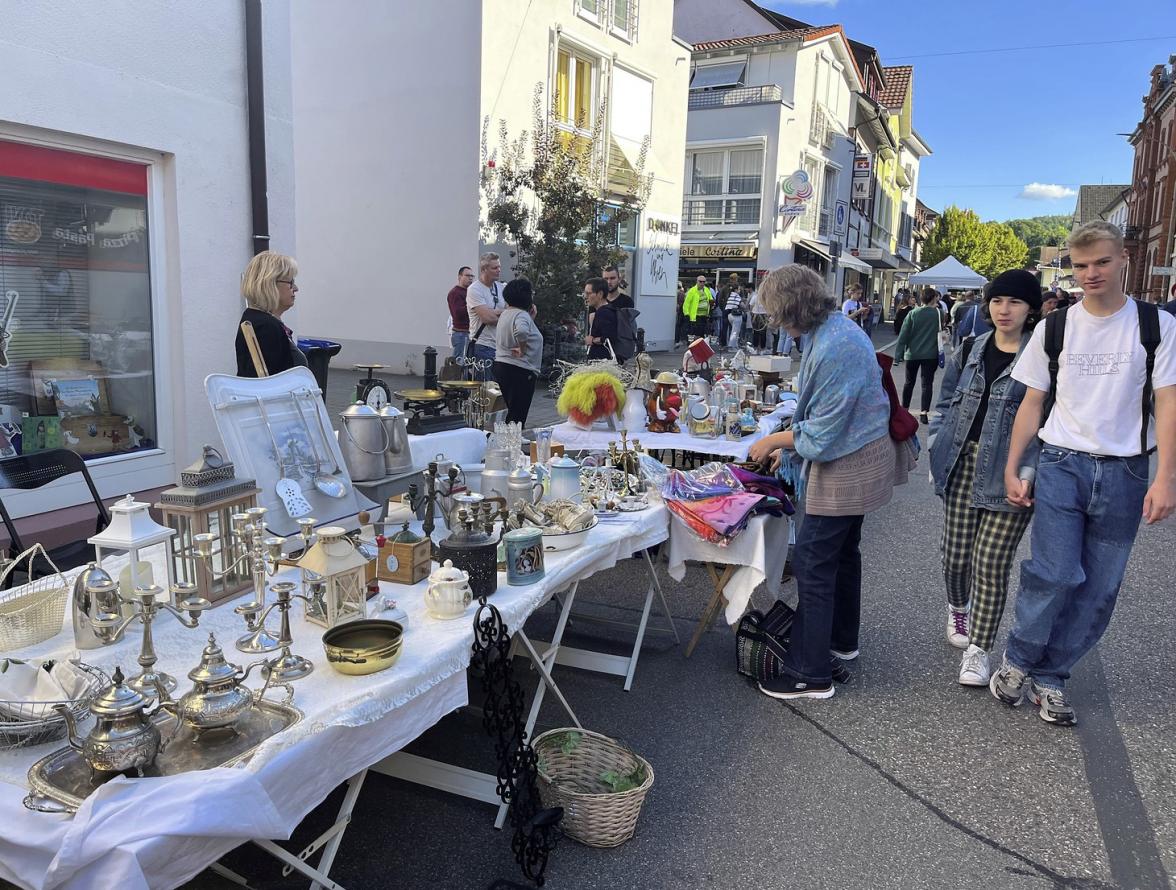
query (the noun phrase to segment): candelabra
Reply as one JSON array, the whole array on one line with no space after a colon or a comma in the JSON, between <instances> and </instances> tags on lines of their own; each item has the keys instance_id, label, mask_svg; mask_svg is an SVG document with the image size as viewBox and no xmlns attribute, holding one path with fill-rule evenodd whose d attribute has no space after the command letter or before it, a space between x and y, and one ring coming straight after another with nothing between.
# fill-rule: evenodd
<instances>
[{"instance_id":1,"label":"candelabra","mask_svg":"<svg viewBox=\"0 0 1176 890\"><path fill-rule=\"evenodd\" d=\"M281 650L279 655L264 662L262 672L268 683L283 684L305 677L313 671L313 665L308 659L290 652L293 641L290 628L289 613L293 598L303 599L309 606L313 603L311 597L301 594L294 594L295 583L282 581L274 583L271 588L277 599L258 614L258 622L263 628L267 615L275 608L279 609L281 616L280 627L277 643Z\"/></svg>"},{"instance_id":2,"label":"candelabra","mask_svg":"<svg viewBox=\"0 0 1176 890\"><path fill-rule=\"evenodd\" d=\"M141 650L137 660L142 670L127 683L146 696L157 696L156 682L169 692L177 687L177 679L154 668L158 659L154 648L152 630L153 622L161 609L172 613L186 628L198 627L200 613L212 605L208 600L196 595L196 584L186 582L173 584L171 591L173 597L179 604L179 609L158 598L164 589L156 585L137 587L129 597L119 592L119 598L134 610L131 615L124 618L115 613L102 614L91 618L95 633L103 642L110 643L118 641L132 622L139 621L143 626ZM186 611L189 616L186 620L181 611Z\"/></svg>"},{"instance_id":3,"label":"candelabra","mask_svg":"<svg viewBox=\"0 0 1176 890\"><path fill-rule=\"evenodd\" d=\"M231 516L233 535L246 546L244 552L218 574L213 568L212 559L215 534L196 534L193 539L198 557L205 561L208 571L216 578L234 571L241 565L247 563L252 576L254 594L251 600L235 607L234 611L245 619L247 633L238 639L235 645L239 651L252 654L274 651L282 647L281 640L266 629L263 616L268 613L265 601L266 579L292 563L282 558L282 549L285 539L267 535L265 520L266 507L255 507ZM302 534L305 540L309 530L313 528L314 519L299 520Z\"/></svg>"}]
</instances>

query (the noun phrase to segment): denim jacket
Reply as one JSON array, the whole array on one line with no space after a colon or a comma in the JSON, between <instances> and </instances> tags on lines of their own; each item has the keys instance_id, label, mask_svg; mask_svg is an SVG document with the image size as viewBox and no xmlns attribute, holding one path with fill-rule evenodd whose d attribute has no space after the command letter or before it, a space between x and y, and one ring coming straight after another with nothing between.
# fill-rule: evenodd
<instances>
[{"instance_id":1,"label":"denim jacket","mask_svg":"<svg viewBox=\"0 0 1176 890\"><path fill-rule=\"evenodd\" d=\"M931 422L930 466L936 495L943 497L948 480L960 457L980 404L985 387L984 351L993 334L989 332L974 338L966 363L961 365L963 346L956 349L946 364L936 415ZM992 384L979 442L972 497L972 507L1004 512L1017 512L1021 509L1007 503L1004 474L1014 420L1026 390L1026 386L1010 377L1016 358ZM1035 436L1022 459L1022 466L1035 466L1040 443ZM1029 341L1032 332L1024 331L1017 358Z\"/></svg>"}]
</instances>

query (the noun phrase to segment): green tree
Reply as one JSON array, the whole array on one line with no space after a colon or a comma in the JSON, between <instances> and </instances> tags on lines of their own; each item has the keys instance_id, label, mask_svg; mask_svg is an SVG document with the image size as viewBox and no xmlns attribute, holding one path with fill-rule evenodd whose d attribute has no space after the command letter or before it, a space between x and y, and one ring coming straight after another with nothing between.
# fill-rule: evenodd
<instances>
[{"instance_id":1,"label":"green tree","mask_svg":"<svg viewBox=\"0 0 1176 890\"><path fill-rule=\"evenodd\" d=\"M1071 219L1070 215L1048 215L1042 216L1009 220L1005 222L1027 246L1029 250L1029 259L1036 263L1039 259L1041 246L1062 246L1070 234Z\"/></svg>"},{"instance_id":2,"label":"green tree","mask_svg":"<svg viewBox=\"0 0 1176 890\"><path fill-rule=\"evenodd\" d=\"M974 211L953 206L945 209L923 248L923 262L929 266L939 262L950 255L989 279L1003 271L1023 266L1029 249L1009 225L993 221L983 222Z\"/></svg>"},{"instance_id":3,"label":"green tree","mask_svg":"<svg viewBox=\"0 0 1176 890\"><path fill-rule=\"evenodd\" d=\"M630 193L617 195L604 189L605 153L602 149L601 122L607 118L607 106L601 104L590 136L575 134L555 125L555 113L548 113L540 83L533 97L533 129L511 140L504 120L499 125L499 144L493 151L488 148L489 117L483 123L481 185L486 214L481 225L484 240L502 240L513 246L516 273L531 280L541 316L548 324L583 315L583 280L599 273L602 266L623 261L624 253L617 243L618 230L644 205L653 181L643 170L648 144L642 146Z\"/></svg>"}]
</instances>

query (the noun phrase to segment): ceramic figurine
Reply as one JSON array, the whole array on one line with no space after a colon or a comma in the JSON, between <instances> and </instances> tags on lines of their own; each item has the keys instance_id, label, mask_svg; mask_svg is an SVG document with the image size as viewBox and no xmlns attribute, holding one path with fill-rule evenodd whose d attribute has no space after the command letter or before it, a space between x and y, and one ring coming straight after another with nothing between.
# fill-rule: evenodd
<instances>
[{"instance_id":1,"label":"ceramic figurine","mask_svg":"<svg viewBox=\"0 0 1176 890\"><path fill-rule=\"evenodd\" d=\"M658 433L665 432L679 432L677 421L682 405L682 400L678 377L671 372L662 372L655 379L655 390L646 402L648 417L647 431Z\"/></svg>"}]
</instances>

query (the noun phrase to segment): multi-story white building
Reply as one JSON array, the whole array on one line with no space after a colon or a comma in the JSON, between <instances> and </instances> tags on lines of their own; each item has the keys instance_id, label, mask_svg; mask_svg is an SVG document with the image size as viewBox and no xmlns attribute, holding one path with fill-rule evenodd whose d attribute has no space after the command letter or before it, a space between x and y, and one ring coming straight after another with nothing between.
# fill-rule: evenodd
<instances>
[{"instance_id":1,"label":"multi-story white building","mask_svg":"<svg viewBox=\"0 0 1176 890\"><path fill-rule=\"evenodd\" d=\"M353 0L339 4L294 0L292 21L298 243L304 299L300 319L308 332L343 342L347 357L418 369L423 346L447 350L445 295L462 265L476 265L479 249L481 137L484 118L490 118L489 148L494 149L501 120L512 138L532 128L534 86L542 85L545 106L558 96L553 116L569 132L591 130L601 107L608 108L602 127L606 176L614 181L634 166L643 140L651 142L645 170L655 176L646 208L618 237L630 256L625 273L651 348L669 343L673 332L686 96L691 50L674 38L671 4L630 0L439 0L426 4L391 4L378 0Z\"/></svg>"},{"instance_id":2,"label":"multi-story white building","mask_svg":"<svg viewBox=\"0 0 1176 890\"><path fill-rule=\"evenodd\" d=\"M791 261L807 264L827 276L836 293L841 290L840 269L835 261L845 237L852 170L854 95L863 88L861 75L850 46L839 24L694 43L686 151L681 276L689 281L701 272L724 281L732 271L746 281Z\"/></svg>"},{"instance_id":3,"label":"multi-story white building","mask_svg":"<svg viewBox=\"0 0 1176 890\"><path fill-rule=\"evenodd\" d=\"M0 110L0 289L19 294L7 339L9 362L0 372L1 456L11 456L15 426L26 454L63 445L82 455L103 498L175 484L180 469L199 457L201 443L219 441L202 383L208 373L236 371L234 339L241 310L240 279L258 237L285 253L294 250L293 157L287 3L266 1L263 15L247 27L246 4L231 1L202 4L5 4ZM77 474L42 489L4 491L4 505L14 517L31 516L22 529L32 540L71 521L56 510L90 502L91 494ZM249 57L266 70L264 107L253 108L269 139L251 174L250 97L247 75ZM74 417L64 396L90 387L95 410ZM251 210L251 183L267 194L262 175L268 176L268 224ZM93 532L94 508L77 506L85 522L73 539ZM297 308L286 316L299 328Z\"/></svg>"}]
</instances>

